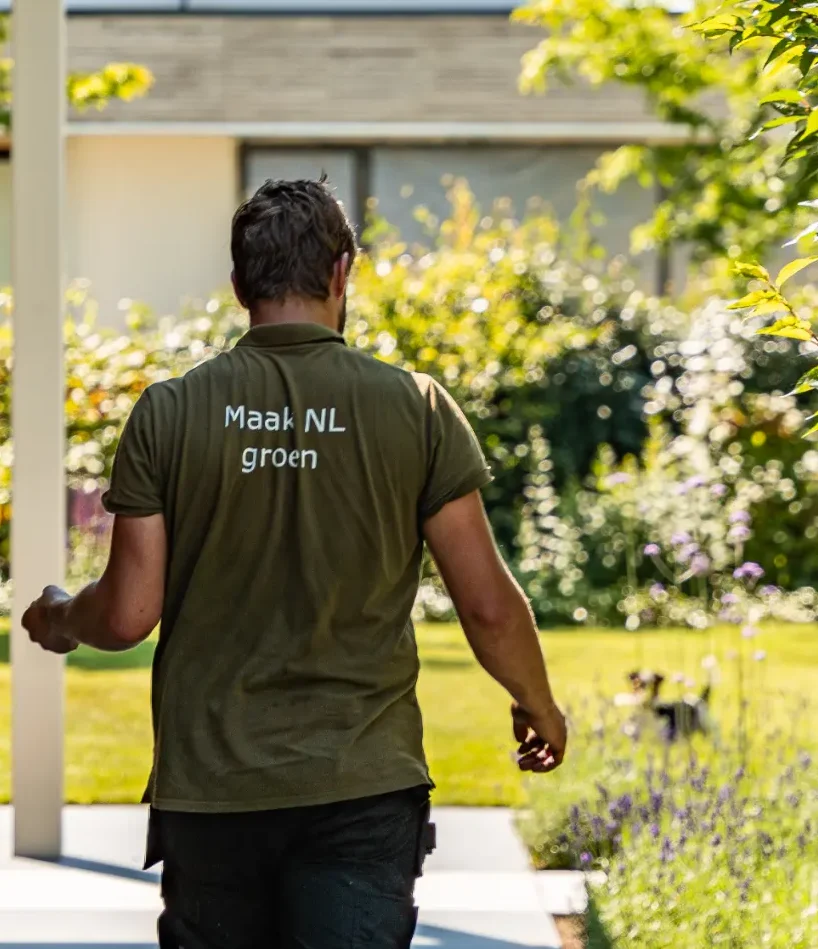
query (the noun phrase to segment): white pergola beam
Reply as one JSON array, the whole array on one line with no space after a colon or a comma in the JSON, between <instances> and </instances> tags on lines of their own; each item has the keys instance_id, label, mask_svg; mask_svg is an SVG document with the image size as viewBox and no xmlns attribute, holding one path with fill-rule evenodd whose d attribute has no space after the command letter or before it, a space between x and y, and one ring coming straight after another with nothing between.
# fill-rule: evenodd
<instances>
[{"instance_id":1,"label":"white pergola beam","mask_svg":"<svg viewBox=\"0 0 818 949\"><path fill-rule=\"evenodd\" d=\"M13 77L12 220L12 263L15 300L12 420L15 455L13 487L12 566L14 597L11 653L12 671L12 787L15 818L15 854L52 860L60 855L63 793L63 659L31 645L20 621L25 607L49 584L63 581L66 531L64 457L63 269L62 250L65 97L66 86L63 0L15 0L12 29L15 65Z\"/></svg>"}]
</instances>

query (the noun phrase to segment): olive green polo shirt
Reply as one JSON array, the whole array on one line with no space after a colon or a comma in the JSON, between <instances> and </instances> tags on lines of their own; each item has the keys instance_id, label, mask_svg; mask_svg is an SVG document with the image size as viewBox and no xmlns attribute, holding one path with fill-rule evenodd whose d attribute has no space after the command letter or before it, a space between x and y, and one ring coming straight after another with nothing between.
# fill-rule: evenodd
<instances>
[{"instance_id":1,"label":"olive green polo shirt","mask_svg":"<svg viewBox=\"0 0 818 949\"><path fill-rule=\"evenodd\" d=\"M181 378L150 386L134 408L120 442L105 506L112 513L131 516L165 515L169 557L162 624L153 672L154 767L146 798L159 810L219 812L269 809L348 800L429 783L416 690L419 664L411 613L420 580L423 521L449 502L484 486L491 478L473 432L451 397L427 376L403 371L347 347L339 334L315 323L256 326L229 352L212 359Z\"/></svg>"}]
</instances>

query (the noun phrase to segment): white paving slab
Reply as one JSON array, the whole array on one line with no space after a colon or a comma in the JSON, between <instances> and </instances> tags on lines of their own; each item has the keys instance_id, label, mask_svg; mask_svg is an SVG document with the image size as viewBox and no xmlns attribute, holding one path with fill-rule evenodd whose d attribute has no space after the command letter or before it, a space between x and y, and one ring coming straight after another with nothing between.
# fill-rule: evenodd
<instances>
[{"instance_id":1,"label":"white paving slab","mask_svg":"<svg viewBox=\"0 0 818 949\"><path fill-rule=\"evenodd\" d=\"M438 851L428 860L429 871L462 871L525 872L531 869L528 853L515 832L513 811L505 808L472 808L443 807L435 809L434 817L438 830Z\"/></svg>"},{"instance_id":2,"label":"white paving slab","mask_svg":"<svg viewBox=\"0 0 818 949\"><path fill-rule=\"evenodd\" d=\"M157 873L141 872L146 822L144 807L67 807L64 814L65 861L61 864L10 859L11 815L9 808L0 808L0 949L155 949L156 918L161 908ZM416 890L421 919L414 948L440 949L561 949L552 915L584 910L584 888L581 874L537 874L530 869L527 854L514 833L511 813L498 809L439 808L434 812L439 831L439 846Z\"/></svg>"}]
</instances>

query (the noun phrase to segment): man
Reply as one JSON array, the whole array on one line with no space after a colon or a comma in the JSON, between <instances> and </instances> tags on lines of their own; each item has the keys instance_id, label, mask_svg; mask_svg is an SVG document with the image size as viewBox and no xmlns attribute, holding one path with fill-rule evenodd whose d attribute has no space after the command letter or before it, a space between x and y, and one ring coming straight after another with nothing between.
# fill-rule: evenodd
<instances>
[{"instance_id":1,"label":"man","mask_svg":"<svg viewBox=\"0 0 818 949\"><path fill-rule=\"evenodd\" d=\"M565 720L553 700L530 608L497 553L478 492L491 478L473 432L452 399L431 378L385 365L343 344L347 281L356 251L354 233L342 209L323 181L268 182L237 211L231 236L237 299L250 311L251 329L235 348L178 379L150 386L136 405L122 436L105 505L115 516L110 557L104 576L75 597L49 587L23 618L33 641L60 654L84 644L104 650L131 649L162 623L153 672L154 765L145 799L152 805L148 865L163 859L162 949L339 949L408 947L415 929L414 887L427 847L430 780L422 746L422 723L415 692L419 661L410 614L417 591L424 538L439 566L473 651L486 670L511 693L521 769L543 773L560 765L566 744Z\"/></svg>"}]
</instances>

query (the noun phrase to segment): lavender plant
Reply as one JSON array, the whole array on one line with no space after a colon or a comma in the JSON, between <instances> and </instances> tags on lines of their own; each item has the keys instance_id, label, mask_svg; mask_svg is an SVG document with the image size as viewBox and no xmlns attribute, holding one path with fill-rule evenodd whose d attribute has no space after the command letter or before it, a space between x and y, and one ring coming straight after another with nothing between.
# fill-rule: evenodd
<instances>
[{"instance_id":1,"label":"lavender plant","mask_svg":"<svg viewBox=\"0 0 818 949\"><path fill-rule=\"evenodd\" d=\"M743 949L769 946L773 949L811 949L818 944L818 840L814 834L818 817L818 773L813 762L808 720L813 707L806 701L789 698L760 730L754 755L744 765L738 741L725 742L717 751L704 740L683 747L664 745L651 727L637 732L622 730L619 711L607 699L586 700L572 709L576 751L569 769L547 788L531 781L528 808L519 819L522 831L539 866L586 870L592 895L612 949L655 949L659 947L706 949L718 944Z\"/></svg>"},{"instance_id":2,"label":"lavender plant","mask_svg":"<svg viewBox=\"0 0 818 949\"><path fill-rule=\"evenodd\" d=\"M717 769L693 755L680 767L650 762L639 771L633 790L612 798L603 785L574 812L568 833L572 849L582 846L576 866L602 869L604 874L591 889L612 947L709 949L713 945L807 949L818 945L818 843L814 832L818 815L818 785L809 753L775 755L768 768L750 775L744 767L732 767L732 756ZM608 842L609 855L600 854L599 833Z\"/></svg>"}]
</instances>

